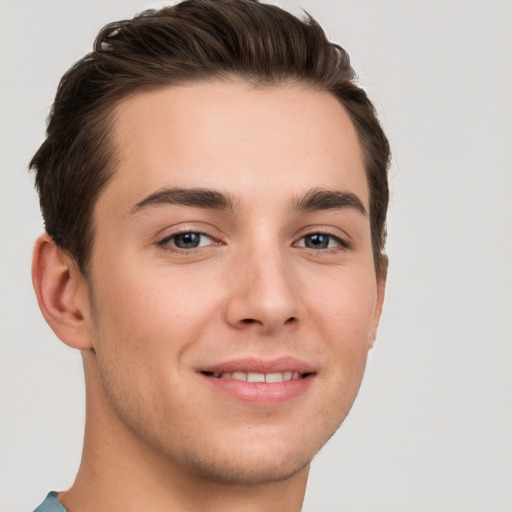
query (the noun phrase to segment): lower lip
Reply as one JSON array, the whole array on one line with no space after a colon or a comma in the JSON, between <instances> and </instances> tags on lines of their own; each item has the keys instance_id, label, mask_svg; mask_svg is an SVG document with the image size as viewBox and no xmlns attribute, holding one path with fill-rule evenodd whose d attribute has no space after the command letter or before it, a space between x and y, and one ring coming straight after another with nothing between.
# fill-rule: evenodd
<instances>
[{"instance_id":1,"label":"lower lip","mask_svg":"<svg viewBox=\"0 0 512 512\"><path fill-rule=\"evenodd\" d=\"M255 383L229 378L219 378L201 374L202 377L207 380L214 389L238 401L257 406L276 406L281 405L305 393L313 381L314 375L310 374L304 377L281 382L269 383Z\"/></svg>"}]
</instances>

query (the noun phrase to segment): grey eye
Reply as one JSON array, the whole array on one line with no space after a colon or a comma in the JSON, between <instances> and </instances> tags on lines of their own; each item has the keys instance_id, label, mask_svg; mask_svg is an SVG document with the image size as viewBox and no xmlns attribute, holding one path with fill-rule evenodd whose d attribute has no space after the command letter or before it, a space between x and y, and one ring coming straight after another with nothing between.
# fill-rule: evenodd
<instances>
[{"instance_id":1,"label":"grey eye","mask_svg":"<svg viewBox=\"0 0 512 512\"><path fill-rule=\"evenodd\" d=\"M194 232L187 232L185 233L177 234L170 237L169 241L172 241L175 246L180 249L192 249L210 244L212 241L210 237L202 233Z\"/></svg>"},{"instance_id":2,"label":"grey eye","mask_svg":"<svg viewBox=\"0 0 512 512\"><path fill-rule=\"evenodd\" d=\"M344 246L343 241L339 238L333 235L322 233L312 233L301 238L295 246L318 250L327 249Z\"/></svg>"},{"instance_id":3,"label":"grey eye","mask_svg":"<svg viewBox=\"0 0 512 512\"><path fill-rule=\"evenodd\" d=\"M304 237L304 245L309 248L316 249L325 249L333 246L329 243L331 243L331 236L323 234L311 234L313 235L308 235Z\"/></svg>"}]
</instances>

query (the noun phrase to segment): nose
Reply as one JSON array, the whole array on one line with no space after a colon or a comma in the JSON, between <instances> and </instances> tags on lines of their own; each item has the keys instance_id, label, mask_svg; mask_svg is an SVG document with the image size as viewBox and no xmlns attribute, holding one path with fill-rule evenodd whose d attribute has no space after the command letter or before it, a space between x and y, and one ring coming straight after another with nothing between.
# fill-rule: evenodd
<instances>
[{"instance_id":1,"label":"nose","mask_svg":"<svg viewBox=\"0 0 512 512\"><path fill-rule=\"evenodd\" d=\"M294 278L290 263L286 261L284 256L279 250L269 251L259 251L251 250L234 263L230 270L229 280L231 284L230 293L225 312L227 323L236 329L255 329L263 333L271 333L277 331L281 328L297 324L302 317L302 309L297 282Z\"/></svg>"}]
</instances>

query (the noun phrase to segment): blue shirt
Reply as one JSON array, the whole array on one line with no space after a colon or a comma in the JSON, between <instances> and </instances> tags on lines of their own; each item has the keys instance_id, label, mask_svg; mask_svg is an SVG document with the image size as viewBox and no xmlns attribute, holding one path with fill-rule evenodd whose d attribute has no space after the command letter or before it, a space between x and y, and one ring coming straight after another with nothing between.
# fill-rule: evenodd
<instances>
[{"instance_id":1,"label":"blue shirt","mask_svg":"<svg viewBox=\"0 0 512 512\"><path fill-rule=\"evenodd\" d=\"M43 503L39 507L34 510L34 512L67 512L65 508L61 505L57 497L57 492L51 491L47 496Z\"/></svg>"}]
</instances>

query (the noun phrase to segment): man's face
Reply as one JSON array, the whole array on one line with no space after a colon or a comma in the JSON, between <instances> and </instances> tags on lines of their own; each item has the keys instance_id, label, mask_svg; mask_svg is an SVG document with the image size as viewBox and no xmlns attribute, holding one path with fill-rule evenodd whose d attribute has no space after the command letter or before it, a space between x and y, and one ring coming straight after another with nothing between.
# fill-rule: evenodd
<instances>
[{"instance_id":1,"label":"man's face","mask_svg":"<svg viewBox=\"0 0 512 512\"><path fill-rule=\"evenodd\" d=\"M245 84L216 82L168 88L136 95L122 102L117 110L114 133L119 155L116 173L98 199L94 214L95 237L89 282L92 306L87 320L95 353L94 371L106 400L98 405L95 413L129 430L136 444L158 450L172 466L225 482L255 483L286 478L303 469L346 417L360 386L371 338L377 326L383 292L375 277L371 245L368 190L359 143L348 115L332 95L297 86L252 88Z\"/></svg>"}]
</instances>

